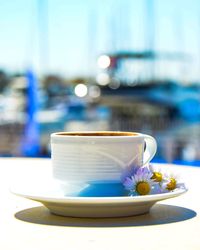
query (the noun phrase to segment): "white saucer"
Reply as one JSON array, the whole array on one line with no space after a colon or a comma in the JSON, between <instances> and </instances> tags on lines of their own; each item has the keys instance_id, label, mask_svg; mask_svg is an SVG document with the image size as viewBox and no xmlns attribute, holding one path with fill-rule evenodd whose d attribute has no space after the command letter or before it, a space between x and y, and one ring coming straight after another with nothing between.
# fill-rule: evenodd
<instances>
[{"instance_id":1,"label":"white saucer","mask_svg":"<svg viewBox=\"0 0 200 250\"><path fill-rule=\"evenodd\" d=\"M10 190L14 194L26 198L40 202L50 210L54 214L65 216L78 217L120 217L136 215L147 213L154 204L159 201L175 197L184 193L188 190L183 187L172 192L160 194L156 194L143 196L133 196L135 197L128 196L106 197L87 197L65 196L61 190L59 185L54 181L37 182L30 181L26 181L26 183L18 183L17 185L13 185Z\"/></svg>"}]
</instances>

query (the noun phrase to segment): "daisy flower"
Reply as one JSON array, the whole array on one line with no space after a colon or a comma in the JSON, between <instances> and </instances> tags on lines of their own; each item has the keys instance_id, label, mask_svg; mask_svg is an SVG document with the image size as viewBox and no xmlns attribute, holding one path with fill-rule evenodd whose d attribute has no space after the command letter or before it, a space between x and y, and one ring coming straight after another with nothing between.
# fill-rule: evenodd
<instances>
[{"instance_id":1,"label":"daisy flower","mask_svg":"<svg viewBox=\"0 0 200 250\"><path fill-rule=\"evenodd\" d=\"M164 175L160 169L156 168L152 165L150 163L149 168L152 173L151 179L155 182L160 183L164 180Z\"/></svg>"},{"instance_id":2,"label":"daisy flower","mask_svg":"<svg viewBox=\"0 0 200 250\"><path fill-rule=\"evenodd\" d=\"M129 177L127 177L124 183L125 188L130 191L131 194L135 193L141 195L146 195L150 193L153 185L153 182L151 178L152 174L149 170L149 169L145 167L141 168L143 167L139 168L133 176Z\"/></svg>"},{"instance_id":3,"label":"daisy flower","mask_svg":"<svg viewBox=\"0 0 200 250\"><path fill-rule=\"evenodd\" d=\"M164 190L171 191L175 190L176 188L180 188L184 186L184 184L180 182L180 179L178 175L176 174L170 174L166 175L165 179L162 184L162 187Z\"/></svg>"}]
</instances>

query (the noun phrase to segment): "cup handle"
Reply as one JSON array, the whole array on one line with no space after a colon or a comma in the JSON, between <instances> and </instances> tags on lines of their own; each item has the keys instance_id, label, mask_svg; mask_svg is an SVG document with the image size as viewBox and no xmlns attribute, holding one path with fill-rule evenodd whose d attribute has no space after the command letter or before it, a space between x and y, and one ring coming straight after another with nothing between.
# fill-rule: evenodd
<instances>
[{"instance_id":1,"label":"cup handle","mask_svg":"<svg viewBox=\"0 0 200 250\"><path fill-rule=\"evenodd\" d=\"M144 140L146 144L146 146L143 157L143 166L147 164L147 163L151 161L151 160L154 156L156 152L157 148L157 144L155 139L151 136L144 134Z\"/></svg>"}]
</instances>

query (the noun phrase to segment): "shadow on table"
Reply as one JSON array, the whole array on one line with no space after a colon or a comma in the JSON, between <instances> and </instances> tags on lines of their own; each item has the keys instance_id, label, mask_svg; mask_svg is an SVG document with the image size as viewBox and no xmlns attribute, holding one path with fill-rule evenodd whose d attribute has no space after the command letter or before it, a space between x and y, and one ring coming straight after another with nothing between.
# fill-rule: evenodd
<instances>
[{"instance_id":1,"label":"shadow on table","mask_svg":"<svg viewBox=\"0 0 200 250\"><path fill-rule=\"evenodd\" d=\"M169 205L159 204L155 204L151 210L148 214L141 215L129 217L113 218L82 218L64 217L55 215L50 213L48 209L43 206L36 207L24 210L19 212L15 214L15 217L20 220L27 222L39 224L56 226L87 227L120 227L139 226L143 226L165 224L178 222L190 219L196 216L196 212L192 210L182 207Z\"/></svg>"}]
</instances>

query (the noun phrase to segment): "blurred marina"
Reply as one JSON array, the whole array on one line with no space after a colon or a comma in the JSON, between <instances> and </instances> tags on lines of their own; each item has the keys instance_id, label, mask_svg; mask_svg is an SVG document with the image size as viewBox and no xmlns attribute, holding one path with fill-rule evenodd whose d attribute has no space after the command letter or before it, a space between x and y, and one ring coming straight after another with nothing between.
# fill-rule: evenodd
<instances>
[{"instance_id":1,"label":"blurred marina","mask_svg":"<svg viewBox=\"0 0 200 250\"><path fill-rule=\"evenodd\" d=\"M47 68L50 52L51 41L50 34L51 23L48 18L51 13L50 1L35 1L37 7L36 12L40 19L35 28L38 32L39 50L39 71L35 65L24 64L21 70L12 70L1 65L0 78L0 156L50 157L50 134L57 131L93 131L102 130L135 131L153 135L158 143L158 150L154 161L161 162L200 165L200 76L199 72L200 64L200 53L196 55L184 48L184 37L188 34L183 27L186 23L181 21L181 12L172 17L173 40L176 44L174 48L163 46L159 39L158 16L158 0L144 0L142 5L138 3L134 5L131 1L117 1L113 8L113 2L108 0L109 4L87 3L87 17L89 22L84 24L87 29L87 44L85 48L87 52L82 63L88 73L76 73L72 75ZM144 24L139 25L143 31L143 35L139 43L136 43L136 36L141 34L138 29L133 22L134 7L142 9L139 15ZM104 23L105 34L101 37L97 34L100 23ZM80 9L74 14L78 20L78 14L82 5L77 3L74 8ZM98 45L102 39L108 41L104 47ZM65 45L75 52L76 48L69 43ZM105 8L107 14L105 22L105 15L101 14ZM199 30L196 34L197 42L200 36ZM174 6L175 10L179 1L175 1ZM65 64L66 72L70 71ZM34 61L29 53L29 59Z\"/></svg>"}]
</instances>

